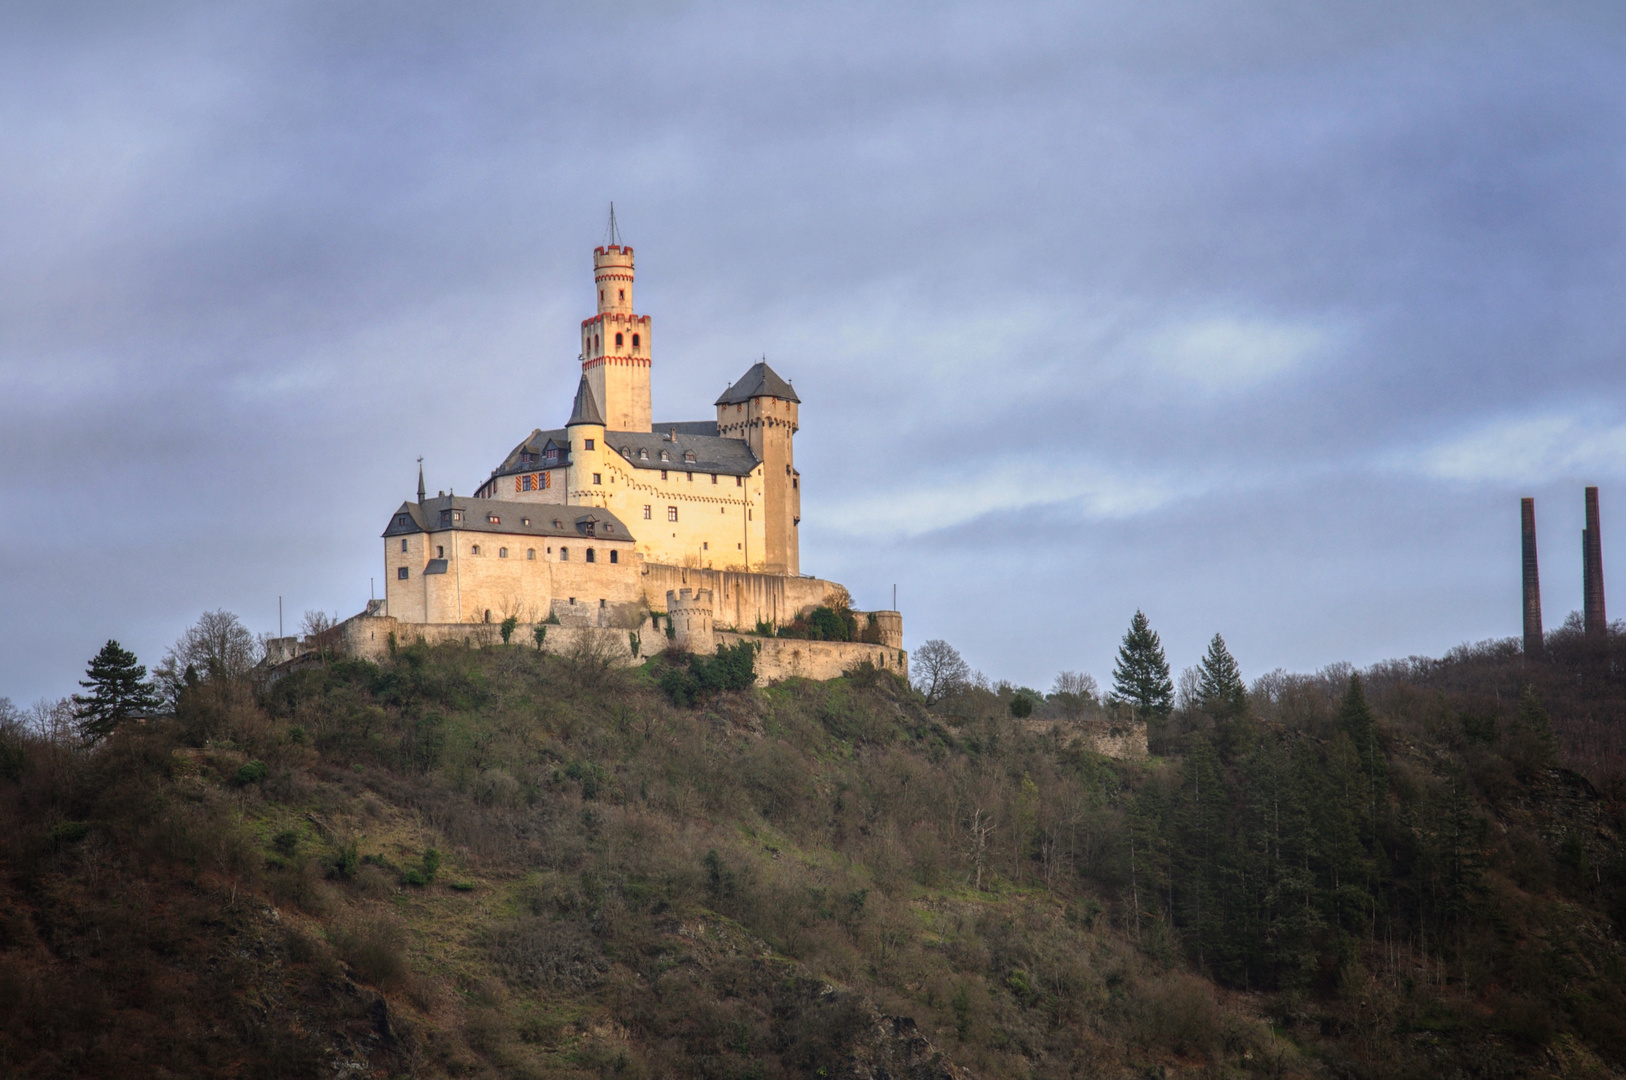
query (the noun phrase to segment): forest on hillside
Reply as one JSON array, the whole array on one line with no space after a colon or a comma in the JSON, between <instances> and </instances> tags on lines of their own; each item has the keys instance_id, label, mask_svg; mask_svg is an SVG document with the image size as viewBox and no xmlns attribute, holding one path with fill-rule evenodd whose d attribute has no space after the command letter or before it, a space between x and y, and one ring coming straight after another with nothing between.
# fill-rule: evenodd
<instances>
[{"instance_id":1,"label":"forest on hillside","mask_svg":"<svg viewBox=\"0 0 1626 1080\"><path fill-rule=\"evenodd\" d=\"M1460 648L1443 658L1245 678L1218 636L1201 666L1172 679L1152 629L1137 615L1109 692L1069 672L1048 693L980 679L941 641L911 657L917 686L865 667L835 680L748 687L749 656L665 657L625 670L586 650L555 657L530 646L405 648L380 665L333 658L267 682L228 617L213 612L163 663L151 699L119 656L100 657L110 691L97 703L0 709L0 1073L8 1076L1131 1077L1183 1075L1386 1077L1626 1075L1626 860L1621 849L1626 632L1593 641L1566 624L1536 662L1505 641ZM1069 724L1127 709L1148 723L1149 759L1104 759L1068 736ZM114 702L140 699L142 722L119 722Z\"/></svg>"}]
</instances>

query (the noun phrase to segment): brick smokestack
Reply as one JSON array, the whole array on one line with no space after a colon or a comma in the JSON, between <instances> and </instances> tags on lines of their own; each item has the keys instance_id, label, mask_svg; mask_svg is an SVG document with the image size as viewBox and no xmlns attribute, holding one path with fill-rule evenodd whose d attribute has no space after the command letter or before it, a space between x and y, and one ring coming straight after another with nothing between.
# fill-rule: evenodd
<instances>
[{"instance_id":1,"label":"brick smokestack","mask_svg":"<svg viewBox=\"0 0 1626 1080\"><path fill-rule=\"evenodd\" d=\"M1583 594L1585 635L1590 638L1603 638L1607 632L1601 546L1598 494L1597 486L1585 488L1586 528L1583 533Z\"/></svg>"},{"instance_id":2,"label":"brick smokestack","mask_svg":"<svg viewBox=\"0 0 1626 1080\"><path fill-rule=\"evenodd\" d=\"M1535 523L1534 498L1521 498L1523 591L1523 626L1524 652L1527 657L1540 656L1543 651L1543 640Z\"/></svg>"}]
</instances>

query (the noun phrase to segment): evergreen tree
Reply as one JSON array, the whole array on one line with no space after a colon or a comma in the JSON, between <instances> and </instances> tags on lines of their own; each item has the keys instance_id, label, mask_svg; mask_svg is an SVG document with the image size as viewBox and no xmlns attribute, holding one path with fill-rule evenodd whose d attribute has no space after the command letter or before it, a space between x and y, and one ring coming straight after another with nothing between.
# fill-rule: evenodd
<instances>
[{"instance_id":1,"label":"evergreen tree","mask_svg":"<svg viewBox=\"0 0 1626 1080\"><path fill-rule=\"evenodd\" d=\"M1557 762L1557 742L1546 710L1532 688L1528 684L1522 692L1517 711L1511 726L1508 751L1509 759L1522 779L1535 779Z\"/></svg>"},{"instance_id":2,"label":"evergreen tree","mask_svg":"<svg viewBox=\"0 0 1626 1080\"><path fill-rule=\"evenodd\" d=\"M74 695L75 715L83 737L93 742L111 734L118 724L131 716L156 708L159 698L153 686L146 682L146 668L138 663L135 655L122 647L114 640L109 640L92 660L80 685L92 691L89 695Z\"/></svg>"},{"instance_id":3,"label":"evergreen tree","mask_svg":"<svg viewBox=\"0 0 1626 1080\"><path fill-rule=\"evenodd\" d=\"M1376 820L1380 801L1386 789L1386 763L1378 743L1375 717L1365 697L1361 680L1357 674L1351 674L1347 690L1340 703L1339 726L1349 738L1359 762L1361 770L1367 778L1366 806L1363 816L1370 822Z\"/></svg>"},{"instance_id":4,"label":"evergreen tree","mask_svg":"<svg viewBox=\"0 0 1626 1080\"><path fill-rule=\"evenodd\" d=\"M1236 660L1229 652L1221 635L1216 632L1199 666L1199 698L1202 709L1217 720L1224 721L1241 715L1248 709L1247 695Z\"/></svg>"},{"instance_id":5,"label":"evergreen tree","mask_svg":"<svg viewBox=\"0 0 1626 1080\"><path fill-rule=\"evenodd\" d=\"M1132 704L1138 717L1145 719L1165 717L1172 711L1173 687L1168 664L1158 636L1149 626L1149 621L1142 611L1137 610L1120 648L1113 674L1115 696Z\"/></svg>"}]
</instances>

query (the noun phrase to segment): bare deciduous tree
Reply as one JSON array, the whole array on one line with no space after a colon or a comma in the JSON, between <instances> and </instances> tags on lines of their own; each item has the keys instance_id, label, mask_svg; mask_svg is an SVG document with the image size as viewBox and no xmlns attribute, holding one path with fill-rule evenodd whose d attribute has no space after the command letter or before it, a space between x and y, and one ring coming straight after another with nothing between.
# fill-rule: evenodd
<instances>
[{"instance_id":1,"label":"bare deciduous tree","mask_svg":"<svg viewBox=\"0 0 1626 1080\"><path fill-rule=\"evenodd\" d=\"M253 635L234 614L223 610L203 612L199 618L166 653L161 662L153 669L153 678L167 704L172 705L181 687L187 684L189 670L192 681L236 679L244 675L258 663L264 653Z\"/></svg>"},{"instance_id":2,"label":"bare deciduous tree","mask_svg":"<svg viewBox=\"0 0 1626 1080\"><path fill-rule=\"evenodd\" d=\"M941 639L930 639L909 658L916 689L924 695L928 706L935 704L945 697L962 690L970 684L970 669L957 650Z\"/></svg>"},{"instance_id":3,"label":"bare deciduous tree","mask_svg":"<svg viewBox=\"0 0 1626 1080\"><path fill-rule=\"evenodd\" d=\"M1095 705L1098 699L1098 686L1095 679L1086 673L1062 670L1056 677L1051 696L1067 719L1077 721L1087 709Z\"/></svg>"},{"instance_id":4,"label":"bare deciduous tree","mask_svg":"<svg viewBox=\"0 0 1626 1080\"><path fill-rule=\"evenodd\" d=\"M976 808L973 813L968 829L972 838L972 848L971 853L975 868L974 884L977 890L981 892L986 856L989 845L989 838L994 830L993 816L980 808Z\"/></svg>"}]
</instances>

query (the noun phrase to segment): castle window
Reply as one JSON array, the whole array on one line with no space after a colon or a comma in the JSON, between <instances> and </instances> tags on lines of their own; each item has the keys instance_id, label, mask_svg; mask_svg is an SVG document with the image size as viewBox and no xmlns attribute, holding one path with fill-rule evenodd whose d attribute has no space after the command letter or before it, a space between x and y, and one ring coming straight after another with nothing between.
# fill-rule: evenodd
<instances>
[{"instance_id":1,"label":"castle window","mask_svg":"<svg viewBox=\"0 0 1626 1080\"><path fill-rule=\"evenodd\" d=\"M490 609L485 609L484 613L484 617L483 621L486 623L491 623L491 613Z\"/></svg>"},{"instance_id":2,"label":"castle window","mask_svg":"<svg viewBox=\"0 0 1626 1080\"><path fill-rule=\"evenodd\" d=\"M495 514L488 514L488 523L495 524L500 524L500 518Z\"/></svg>"},{"instance_id":3,"label":"castle window","mask_svg":"<svg viewBox=\"0 0 1626 1080\"><path fill-rule=\"evenodd\" d=\"M621 288L618 292L618 300L624 302L625 300L625 290Z\"/></svg>"},{"instance_id":4,"label":"castle window","mask_svg":"<svg viewBox=\"0 0 1626 1080\"><path fill-rule=\"evenodd\" d=\"M587 548L585 554L585 561L591 563L596 562L595 553L595 549Z\"/></svg>"},{"instance_id":5,"label":"castle window","mask_svg":"<svg viewBox=\"0 0 1626 1080\"><path fill-rule=\"evenodd\" d=\"M643 520L650 520L652 515L652 506L646 503L643 507Z\"/></svg>"},{"instance_id":6,"label":"castle window","mask_svg":"<svg viewBox=\"0 0 1626 1080\"><path fill-rule=\"evenodd\" d=\"M599 292L599 301L602 305L604 297L604 290L600 289Z\"/></svg>"},{"instance_id":7,"label":"castle window","mask_svg":"<svg viewBox=\"0 0 1626 1080\"><path fill-rule=\"evenodd\" d=\"M786 475L791 475L791 467L788 463L785 467L785 471Z\"/></svg>"},{"instance_id":8,"label":"castle window","mask_svg":"<svg viewBox=\"0 0 1626 1080\"><path fill-rule=\"evenodd\" d=\"M397 515L395 522L397 526L406 526L408 523L408 515L403 514L401 515Z\"/></svg>"},{"instance_id":9,"label":"castle window","mask_svg":"<svg viewBox=\"0 0 1626 1080\"><path fill-rule=\"evenodd\" d=\"M505 560L508 556L507 547L499 547L498 557Z\"/></svg>"},{"instance_id":10,"label":"castle window","mask_svg":"<svg viewBox=\"0 0 1626 1080\"><path fill-rule=\"evenodd\" d=\"M398 568L397 575L399 580L406 580L409 576L409 572L408 568L403 566Z\"/></svg>"},{"instance_id":11,"label":"castle window","mask_svg":"<svg viewBox=\"0 0 1626 1080\"><path fill-rule=\"evenodd\" d=\"M602 485L601 473L593 473L592 476L594 485Z\"/></svg>"},{"instance_id":12,"label":"castle window","mask_svg":"<svg viewBox=\"0 0 1626 1080\"><path fill-rule=\"evenodd\" d=\"M529 517L522 517L522 526L529 526L531 523Z\"/></svg>"},{"instance_id":13,"label":"castle window","mask_svg":"<svg viewBox=\"0 0 1626 1080\"><path fill-rule=\"evenodd\" d=\"M623 333L617 332L615 336L615 347L619 349L623 347Z\"/></svg>"},{"instance_id":14,"label":"castle window","mask_svg":"<svg viewBox=\"0 0 1626 1080\"><path fill-rule=\"evenodd\" d=\"M436 558L445 558L445 550L444 546L437 546L436 550L437 554Z\"/></svg>"},{"instance_id":15,"label":"castle window","mask_svg":"<svg viewBox=\"0 0 1626 1080\"><path fill-rule=\"evenodd\" d=\"M601 598L599 606L601 610L607 608L607 601Z\"/></svg>"},{"instance_id":16,"label":"castle window","mask_svg":"<svg viewBox=\"0 0 1626 1080\"><path fill-rule=\"evenodd\" d=\"M479 544L472 545L471 554L478 557L481 553L481 549Z\"/></svg>"},{"instance_id":17,"label":"castle window","mask_svg":"<svg viewBox=\"0 0 1626 1080\"><path fill-rule=\"evenodd\" d=\"M584 450L595 450L595 440L591 438L584 439Z\"/></svg>"},{"instance_id":18,"label":"castle window","mask_svg":"<svg viewBox=\"0 0 1626 1080\"><path fill-rule=\"evenodd\" d=\"M400 550L405 553L408 549L408 543L406 539L402 538L400 545Z\"/></svg>"},{"instance_id":19,"label":"castle window","mask_svg":"<svg viewBox=\"0 0 1626 1080\"><path fill-rule=\"evenodd\" d=\"M552 524L555 529L562 528L562 523L559 519L555 519Z\"/></svg>"},{"instance_id":20,"label":"castle window","mask_svg":"<svg viewBox=\"0 0 1626 1080\"><path fill-rule=\"evenodd\" d=\"M687 480L691 483L693 480L694 475L692 471L688 471L686 474Z\"/></svg>"},{"instance_id":21,"label":"castle window","mask_svg":"<svg viewBox=\"0 0 1626 1080\"><path fill-rule=\"evenodd\" d=\"M693 463L697 461L694 451L687 451L684 455L684 459L686 463Z\"/></svg>"},{"instance_id":22,"label":"castle window","mask_svg":"<svg viewBox=\"0 0 1626 1080\"><path fill-rule=\"evenodd\" d=\"M529 467L534 460L533 455L528 452L523 452L520 456L519 462L522 467Z\"/></svg>"},{"instance_id":23,"label":"castle window","mask_svg":"<svg viewBox=\"0 0 1626 1080\"><path fill-rule=\"evenodd\" d=\"M534 561L536 556L536 552L535 549L527 549L527 560Z\"/></svg>"},{"instance_id":24,"label":"castle window","mask_svg":"<svg viewBox=\"0 0 1626 1080\"><path fill-rule=\"evenodd\" d=\"M715 486L718 482L718 476L714 472L711 476L711 483Z\"/></svg>"},{"instance_id":25,"label":"castle window","mask_svg":"<svg viewBox=\"0 0 1626 1080\"><path fill-rule=\"evenodd\" d=\"M702 546L703 550L709 550L709 541L704 541Z\"/></svg>"},{"instance_id":26,"label":"castle window","mask_svg":"<svg viewBox=\"0 0 1626 1080\"><path fill-rule=\"evenodd\" d=\"M670 522L676 522L678 519L678 508L675 506L668 506L667 511L667 520Z\"/></svg>"},{"instance_id":27,"label":"castle window","mask_svg":"<svg viewBox=\"0 0 1626 1080\"><path fill-rule=\"evenodd\" d=\"M639 459L647 461L649 458L647 447L639 450Z\"/></svg>"},{"instance_id":28,"label":"castle window","mask_svg":"<svg viewBox=\"0 0 1626 1080\"><path fill-rule=\"evenodd\" d=\"M614 528L613 524L606 523L603 530L607 533L614 533Z\"/></svg>"},{"instance_id":29,"label":"castle window","mask_svg":"<svg viewBox=\"0 0 1626 1080\"><path fill-rule=\"evenodd\" d=\"M793 489L799 489L799 479L793 479Z\"/></svg>"},{"instance_id":30,"label":"castle window","mask_svg":"<svg viewBox=\"0 0 1626 1080\"><path fill-rule=\"evenodd\" d=\"M451 524L452 520L452 515L451 511L447 510L440 513L440 524L443 526L447 526Z\"/></svg>"},{"instance_id":31,"label":"castle window","mask_svg":"<svg viewBox=\"0 0 1626 1080\"><path fill-rule=\"evenodd\" d=\"M668 479L668 470L660 470L660 478L664 481Z\"/></svg>"},{"instance_id":32,"label":"castle window","mask_svg":"<svg viewBox=\"0 0 1626 1080\"><path fill-rule=\"evenodd\" d=\"M618 552L612 549L610 552L610 562L614 564L619 562L618 557Z\"/></svg>"},{"instance_id":33,"label":"castle window","mask_svg":"<svg viewBox=\"0 0 1626 1080\"><path fill-rule=\"evenodd\" d=\"M632 347L636 349L640 348L641 339L640 335L636 333L632 335Z\"/></svg>"},{"instance_id":34,"label":"castle window","mask_svg":"<svg viewBox=\"0 0 1626 1080\"><path fill-rule=\"evenodd\" d=\"M559 557L560 561L569 561L569 550L566 546L559 549Z\"/></svg>"},{"instance_id":35,"label":"castle window","mask_svg":"<svg viewBox=\"0 0 1626 1080\"><path fill-rule=\"evenodd\" d=\"M660 460L667 463L670 459L669 452L663 449L660 453ZM663 479L665 478L663 472Z\"/></svg>"},{"instance_id":36,"label":"castle window","mask_svg":"<svg viewBox=\"0 0 1626 1080\"><path fill-rule=\"evenodd\" d=\"M736 487L743 487L743 478L739 476L736 476Z\"/></svg>"},{"instance_id":37,"label":"castle window","mask_svg":"<svg viewBox=\"0 0 1626 1080\"><path fill-rule=\"evenodd\" d=\"M545 452L545 457L548 462L556 462L558 459L558 450L555 448L550 448Z\"/></svg>"}]
</instances>

